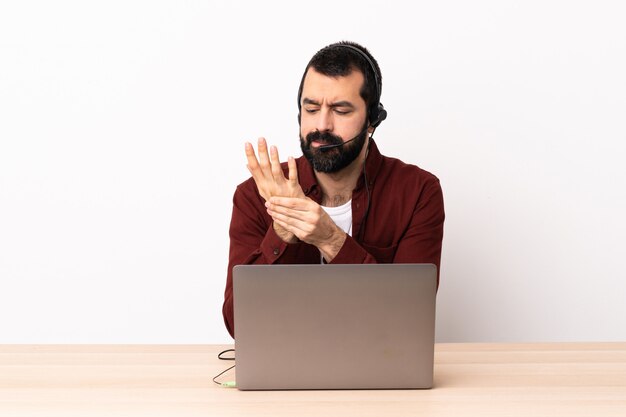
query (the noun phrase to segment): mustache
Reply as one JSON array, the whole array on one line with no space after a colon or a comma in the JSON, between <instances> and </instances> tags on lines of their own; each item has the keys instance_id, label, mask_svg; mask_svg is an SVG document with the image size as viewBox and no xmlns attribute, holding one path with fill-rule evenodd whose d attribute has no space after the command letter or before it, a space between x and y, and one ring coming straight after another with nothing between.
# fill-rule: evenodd
<instances>
[{"instance_id":1,"label":"mustache","mask_svg":"<svg viewBox=\"0 0 626 417\"><path fill-rule=\"evenodd\" d=\"M307 134L306 139L306 144L308 148L313 141L320 142L326 145L333 145L342 144L343 142L342 138L329 132L321 132L317 130Z\"/></svg>"}]
</instances>

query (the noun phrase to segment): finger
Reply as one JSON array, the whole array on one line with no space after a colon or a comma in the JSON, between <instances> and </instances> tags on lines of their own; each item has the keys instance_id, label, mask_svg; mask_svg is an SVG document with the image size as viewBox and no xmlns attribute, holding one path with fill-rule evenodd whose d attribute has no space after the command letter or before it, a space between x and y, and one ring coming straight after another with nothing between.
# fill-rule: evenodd
<instances>
[{"instance_id":1,"label":"finger","mask_svg":"<svg viewBox=\"0 0 626 417\"><path fill-rule=\"evenodd\" d=\"M317 204L311 200L306 198L292 197L281 197L275 196L269 199L269 203L273 206L280 206L289 209L301 211L307 211L314 210Z\"/></svg>"},{"instance_id":2,"label":"finger","mask_svg":"<svg viewBox=\"0 0 626 417\"><path fill-rule=\"evenodd\" d=\"M245 146L245 152L248 163L248 164L252 170L253 169L258 166L258 162L252 144L246 141Z\"/></svg>"},{"instance_id":3,"label":"finger","mask_svg":"<svg viewBox=\"0 0 626 417\"><path fill-rule=\"evenodd\" d=\"M307 243L312 243L311 239L313 235L312 232L313 229L311 225L299 222L287 221L289 222L284 221L280 219L273 219L274 223L276 224L285 230L291 233L295 236L300 240Z\"/></svg>"},{"instance_id":4,"label":"finger","mask_svg":"<svg viewBox=\"0 0 626 417\"><path fill-rule=\"evenodd\" d=\"M271 145L270 152L271 171L274 179L278 184L282 184L285 180L285 179L280 163L277 147Z\"/></svg>"},{"instance_id":5,"label":"finger","mask_svg":"<svg viewBox=\"0 0 626 417\"><path fill-rule=\"evenodd\" d=\"M277 217L286 222L292 221L299 221L305 223L317 223L319 219L319 213L314 211L306 210L298 210L276 205L266 203L266 209L269 215L273 217Z\"/></svg>"},{"instance_id":6,"label":"finger","mask_svg":"<svg viewBox=\"0 0 626 417\"><path fill-rule=\"evenodd\" d=\"M256 181L261 174L258 161L255 154L253 146L249 142L245 142L245 152L247 160L247 164L246 166L251 174Z\"/></svg>"},{"instance_id":7,"label":"finger","mask_svg":"<svg viewBox=\"0 0 626 417\"><path fill-rule=\"evenodd\" d=\"M281 228L293 234L297 237L300 238L298 235L302 233L301 232L295 228L288 224L278 219L273 219L274 223L280 227Z\"/></svg>"},{"instance_id":8,"label":"finger","mask_svg":"<svg viewBox=\"0 0 626 417\"><path fill-rule=\"evenodd\" d=\"M290 156L288 159L288 178L290 185L294 187L299 185L298 182L298 176L296 162L294 158Z\"/></svg>"},{"instance_id":9,"label":"finger","mask_svg":"<svg viewBox=\"0 0 626 417\"><path fill-rule=\"evenodd\" d=\"M258 144L259 164L264 175L268 177L271 175L271 171L266 140L262 137L258 139Z\"/></svg>"},{"instance_id":10,"label":"finger","mask_svg":"<svg viewBox=\"0 0 626 417\"><path fill-rule=\"evenodd\" d=\"M273 221L284 229L294 234L299 237L305 235L309 234L312 227L311 225L307 223L302 221L277 214L276 216L272 216Z\"/></svg>"}]
</instances>

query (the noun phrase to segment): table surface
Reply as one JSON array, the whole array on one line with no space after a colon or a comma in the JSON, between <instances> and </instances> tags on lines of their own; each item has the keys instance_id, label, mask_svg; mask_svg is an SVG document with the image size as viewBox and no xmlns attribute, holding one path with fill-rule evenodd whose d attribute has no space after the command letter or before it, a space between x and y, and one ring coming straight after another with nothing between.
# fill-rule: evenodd
<instances>
[{"instance_id":1,"label":"table surface","mask_svg":"<svg viewBox=\"0 0 626 417\"><path fill-rule=\"evenodd\" d=\"M151 416L418 416L626 416L626 343L460 344L437 344L435 351L435 386L432 390L322 391L243 391L214 385L211 378L234 363L216 359L217 353L232 346L218 345L0 345L0 416ZM235 380L234 371L229 371L222 380Z\"/></svg>"}]
</instances>

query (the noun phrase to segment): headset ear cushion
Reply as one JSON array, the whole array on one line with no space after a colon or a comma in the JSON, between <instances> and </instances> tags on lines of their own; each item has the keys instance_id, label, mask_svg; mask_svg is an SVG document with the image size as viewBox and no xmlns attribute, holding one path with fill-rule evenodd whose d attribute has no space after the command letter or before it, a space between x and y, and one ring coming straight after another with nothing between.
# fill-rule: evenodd
<instances>
[{"instance_id":1,"label":"headset ear cushion","mask_svg":"<svg viewBox=\"0 0 626 417\"><path fill-rule=\"evenodd\" d=\"M371 126L375 128L387 118L387 112L384 108L381 102L378 105L376 117L370 122Z\"/></svg>"}]
</instances>

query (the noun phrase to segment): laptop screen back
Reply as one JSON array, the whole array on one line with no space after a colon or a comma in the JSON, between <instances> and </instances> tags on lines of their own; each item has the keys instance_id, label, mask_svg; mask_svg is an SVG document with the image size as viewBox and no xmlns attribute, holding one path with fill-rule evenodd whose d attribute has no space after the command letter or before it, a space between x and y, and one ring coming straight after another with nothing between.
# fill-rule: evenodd
<instances>
[{"instance_id":1,"label":"laptop screen back","mask_svg":"<svg viewBox=\"0 0 626 417\"><path fill-rule=\"evenodd\" d=\"M234 267L234 308L237 388L242 389L366 389L391 388L428 388L432 387L437 275L436 266L431 264L355 264L351 265L243 265Z\"/></svg>"}]
</instances>

